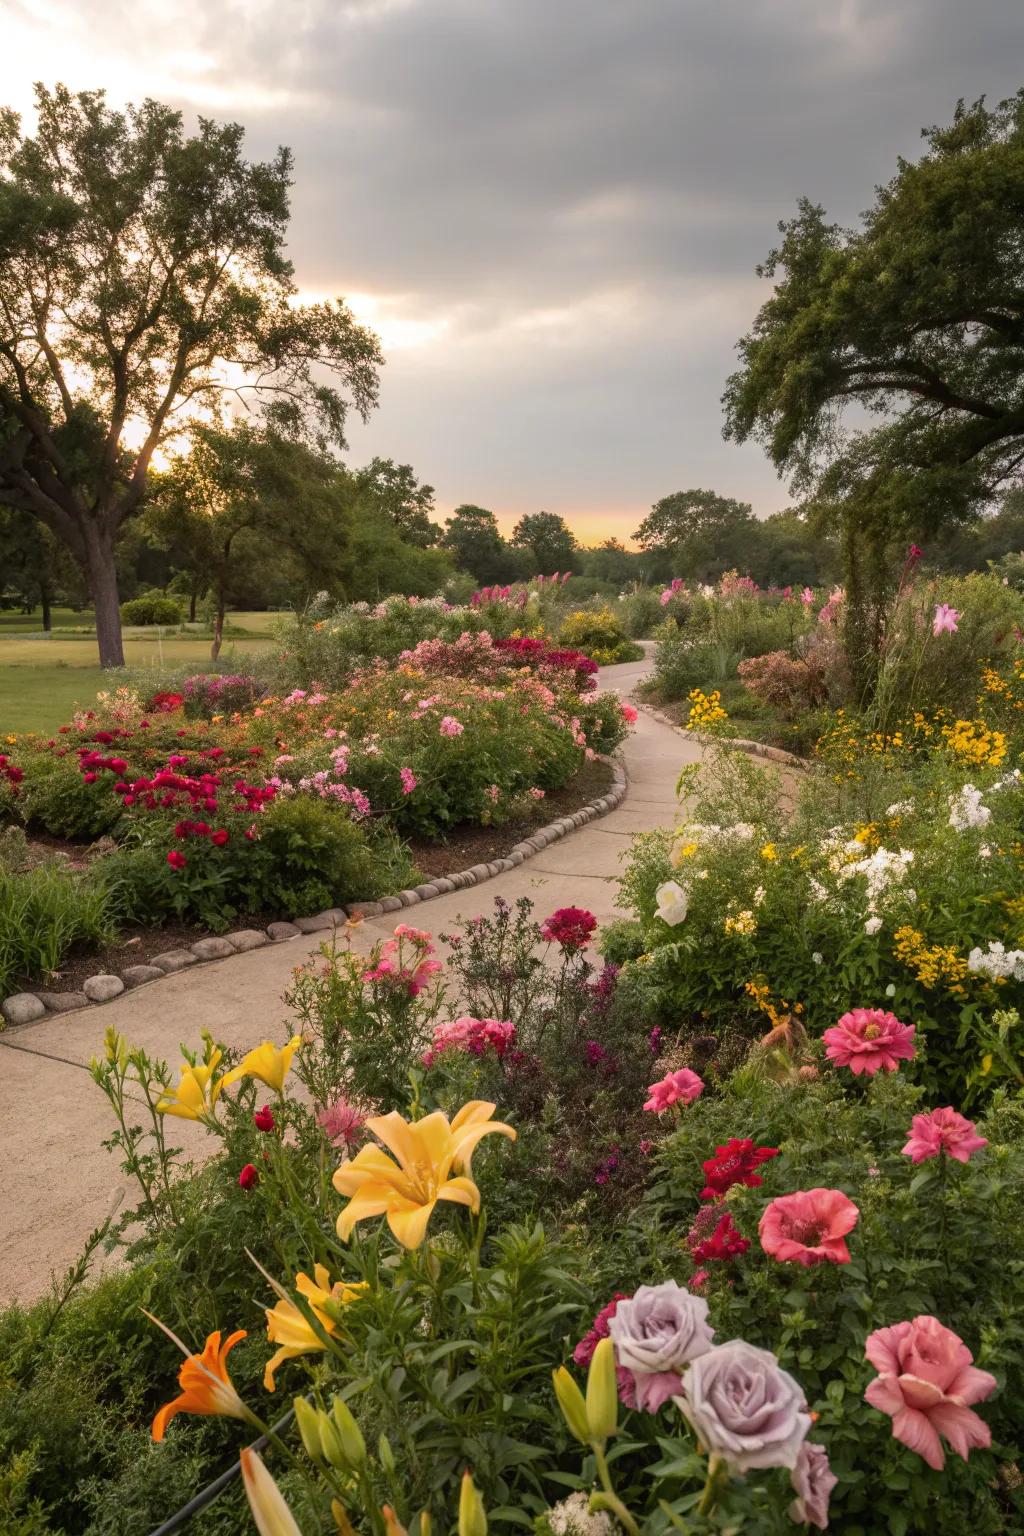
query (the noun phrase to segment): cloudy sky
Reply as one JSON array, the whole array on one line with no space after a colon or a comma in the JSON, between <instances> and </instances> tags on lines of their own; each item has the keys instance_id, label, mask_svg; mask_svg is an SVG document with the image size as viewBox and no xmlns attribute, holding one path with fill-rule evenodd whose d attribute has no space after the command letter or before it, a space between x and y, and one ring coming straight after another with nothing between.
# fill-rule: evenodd
<instances>
[{"instance_id":1,"label":"cloudy sky","mask_svg":"<svg viewBox=\"0 0 1024 1536\"><path fill-rule=\"evenodd\" d=\"M106 89L115 103L152 94L187 111L243 121L254 157L286 142L297 155L290 248L300 288L314 295L341 293L382 335L387 356L380 408L368 427L352 423L351 462L379 454L409 462L436 487L442 512L465 500L495 508L505 525L539 507L563 513L584 537L628 536L658 496L697 484L752 501L761 516L787 504L786 491L758 449L723 443L719 400L737 337L747 329L767 289L752 273L799 195L809 195L842 221L853 221L902 154L916 156L921 125L947 121L958 96L1002 98L1024 84L1024 6L1017 0L236 0L0 0L0 102L29 111L33 79Z\"/></svg>"}]
</instances>

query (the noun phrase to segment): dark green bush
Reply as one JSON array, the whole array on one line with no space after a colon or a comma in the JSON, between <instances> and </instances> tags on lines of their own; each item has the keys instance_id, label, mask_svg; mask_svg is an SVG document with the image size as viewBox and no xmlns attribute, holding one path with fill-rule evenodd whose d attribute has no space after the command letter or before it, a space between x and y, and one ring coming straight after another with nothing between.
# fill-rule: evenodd
<instances>
[{"instance_id":1,"label":"dark green bush","mask_svg":"<svg viewBox=\"0 0 1024 1536\"><path fill-rule=\"evenodd\" d=\"M122 622L129 625L160 625L175 626L182 622L183 614L178 602L172 598L158 595L151 595L132 599L122 604L120 610Z\"/></svg>"}]
</instances>

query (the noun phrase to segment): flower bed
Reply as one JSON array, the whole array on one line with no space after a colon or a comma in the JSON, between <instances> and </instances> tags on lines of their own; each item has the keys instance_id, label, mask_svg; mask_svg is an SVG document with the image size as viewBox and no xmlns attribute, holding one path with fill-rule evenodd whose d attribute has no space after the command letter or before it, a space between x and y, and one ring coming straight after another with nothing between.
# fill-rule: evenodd
<instances>
[{"instance_id":1,"label":"flower bed","mask_svg":"<svg viewBox=\"0 0 1024 1536\"><path fill-rule=\"evenodd\" d=\"M140 1201L119 1223L129 1263L95 1285L0 1317L9 1373L0 1389L0 1469L13 1511L33 1510L33 1533L155 1528L269 1424L279 1425L261 1459L242 1449L243 1486L224 1491L206 1518L225 1536L258 1526L287 1533L351 1529L385 1535L458 1525L462 1535L529 1521L540 1534L743 1530L766 1536L803 1524L845 1532L1013 1531L1021 1516L1020 1430L1024 1391L1019 1335L1024 1126L1020 1103L997 1091L969 1120L921 1077L923 1031L878 1013L835 1020L819 1044L782 1025L754 1048L639 1020L629 972L594 962L595 919L579 908L544 915L499 903L449 935L446 967L427 931L404 924L368 954L330 948L296 973L281 1043L264 1042L236 1061L207 1034L173 1071L110 1031L91 1071L113 1110L113 1143ZM187 1161L169 1145L175 1126L206 1130L205 1161Z\"/></svg>"}]
</instances>

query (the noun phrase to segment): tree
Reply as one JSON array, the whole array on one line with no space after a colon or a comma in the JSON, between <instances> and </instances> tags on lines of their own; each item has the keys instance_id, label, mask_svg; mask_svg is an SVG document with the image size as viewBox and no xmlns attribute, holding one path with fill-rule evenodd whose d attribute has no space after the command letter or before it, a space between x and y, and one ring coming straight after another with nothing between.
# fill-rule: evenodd
<instances>
[{"instance_id":1,"label":"tree","mask_svg":"<svg viewBox=\"0 0 1024 1536\"><path fill-rule=\"evenodd\" d=\"M342 474L335 462L270 429L242 423L229 430L208 426L196 427L189 454L178 457L159 481L145 515L145 530L155 544L173 547L185 571L212 593L214 608L212 660L221 652L226 608L241 585L291 574L311 587L328 587L331 564L344 544Z\"/></svg>"},{"instance_id":2,"label":"tree","mask_svg":"<svg viewBox=\"0 0 1024 1536\"><path fill-rule=\"evenodd\" d=\"M529 574L549 575L570 570L577 550L575 538L564 519L556 514L543 511L525 515L514 528L511 540L512 546L529 553L533 562L533 569Z\"/></svg>"},{"instance_id":3,"label":"tree","mask_svg":"<svg viewBox=\"0 0 1024 1536\"><path fill-rule=\"evenodd\" d=\"M392 460L375 457L369 465L355 473L355 485L371 508L388 519L406 542L426 549L438 543L442 529L430 519L434 508L434 488L426 483L418 483L411 465L396 465Z\"/></svg>"},{"instance_id":4,"label":"tree","mask_svg":"<svg viewBox=\"0 0 1024 1536\"><path fill-rule=\"evenodd\" d=\"M583 550L583 575L621 585L638 578L641 574L641 560L639 555L626 549L618 538L610 537L599 545Z\"/></svg>"},{"instance_id":5,"label":"tree","mask_svg":"<svg viewBox=\"0 0 1024 1536\"><path fill-rule=\"evenodd\" d=\"M378 341L340 302L300 306L284 249L293 159L285 148L264 164L242 158L243 128L200 119L196 135L185 136L181 114L151 100L121 112L107 107L103 93L37 87L37 133L24 138L14 111L0 111L0 499L38 518L65 544L89 578L102 666L123 665L114 550L119 531L144 503L155 451L181 435L200 408L217 414L228 395L294 437L342 448L348 406L366 416L377 400Z\"/></svg>"},{"instance_id":6,"label":"tree","mask_svg":"<svg viewBox=\"0 0 1024 1536\"><path fill-rule=\"evenodd\" d=\"M918 162L899 160L896 174L854 231L827 223L823 209L804 200L758 273L775 281L775 289L738 345L742 366L729 378L724 397L726 436L741 442L753 436L762 441L777 468L848 529L871 564L874 596L883 588L885 558L893 539L925 541L938 528L964 518L1002 486L1017 482L1024 459L1024 245L1018 236L1024 211L1024 96L1023 91L995 109L959 103L950 127L925 130L927 150Z\"/></svg>"},{"instance_id":7,"label":"tree","mask_svg":"<svg viewBox=\"0 0 1024 1536\"><path fill-rule=\"evenodd\" d=\"M10 508L0 507L0 601L13 600L26 612L31 612L38 604L42 610L42 628L46 633L52 629L51 608L58 589L67 578L65 552L47 529L27 514Z\"/></svg>"},{"instance_id":8,"label":"tree","mask_svg":"<svg viewBox=\"0 0 1024 1536\"><path fill-rule=\"evenodd\" d=\"M659 500L633 536L644 551L670 554L674 574L708 581L733 568L749 570L759 529L750 505L701 488L673 493Z\"/></svg>"},{"instance_id":9,"label":"tree","mask_svg":"<svg viewBox=\"0 0 1024 1536\"><path fill-rule=\"evenodd\" d=\"M500 532L495 514L489 510L470 504L461 504L446 521L446 529L442 543L451 552L458 567L471 573L477 581L487 584L512 580L517 573L517 561Z\"/></svg>"}]
</instances>

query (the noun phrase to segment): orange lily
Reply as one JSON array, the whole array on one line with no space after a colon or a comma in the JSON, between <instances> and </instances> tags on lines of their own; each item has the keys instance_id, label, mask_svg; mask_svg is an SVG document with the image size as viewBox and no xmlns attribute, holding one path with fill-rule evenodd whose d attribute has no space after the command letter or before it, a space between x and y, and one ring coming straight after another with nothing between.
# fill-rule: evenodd
<instances>
[{"instance_id":1,"label":"orange lily","mask_svg":"<svg viewBox=\"0 0 1024 1536\"><path fill-rule=\"evenodd\" d=\"M292 1300L282 1297L273 1309L266 1308L268 1340L280 1346L264 1369L264 1388L271 1393L275 1390L274 1376L281 1363L303 1354L323 1350L327 1347L306 1316ZM350 1284L339 1281L331 1285L329 1272L324 1265L317 1264L314 1271L314 1280L303 1272L296 1276L296 1289L306 1300L324 1332L330 1335L336 1331L336 1322L324 1309L325 1304L346 1305L367 1289L366 1282Z\"/></svg>"},{"instance_id":2,"label":"orange lily","mask_svg":"<svg viewBox=\"0 0 1024 1536\"><path fill-rule=\"evenodd\" d=\"M438 1200L462 1204L476 1212L480 1205L479 1189L470 1176L472 1152L483 1136L496 1132L515 1140L514 1128L490 1118L496 1105L483 1101L470 1101L450 1121L438 1110L419 1121L407 1122L396 1112L366 1120L366 1126L394 1156L374 1145L364 1146L353 1160L343 1163L332 1176L336 1191L351 1198L337 1220L338 1237L347 1240L356 1224L367 1217L385 1214L394 1237L406 1248L417 1249L424 1239L431 1214Z\"/></svg>"},{"instance_id":3,"label":"orange lily","mask_svg":"<svg viewBox=\"0 0 1024 1536\"><path fill-rule=\"evenodd\" d=\"M246 1076L254 1076L275 1092L282 1093L285 1078L290 1069L294 1054L302 1043L302 1035L295 1035L285 1046L277 1048L269 1040L249 1051L238 1065L223 1077L222 1086L228 1086Z\"/></svg>"},{"instance_id":4,"label":"orange lily","mask_svg":"<svg viewBox=\"0 0 1024 1536\"><path fill-rule=\"evenodd\" d=\"M221 1332L217 1330L209 1335L201 1355L187 1353L177 1377L182 1390L179 1396L158 1410L152 1425L152 1437L155 1442L163 1441L168 1422L181 1412L204 1416L228 1416L247 1420L251 1417L232 1384L228 1375L227 1356L237 1343L246 1337L246 1330L236 1330L221 1346ZM170 1335L183 1348L181 1341Z\"/></svg>"}]
</instances>

